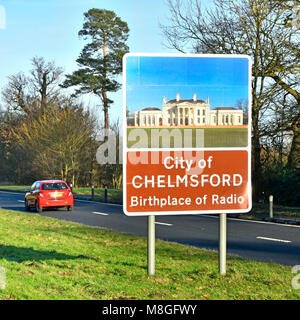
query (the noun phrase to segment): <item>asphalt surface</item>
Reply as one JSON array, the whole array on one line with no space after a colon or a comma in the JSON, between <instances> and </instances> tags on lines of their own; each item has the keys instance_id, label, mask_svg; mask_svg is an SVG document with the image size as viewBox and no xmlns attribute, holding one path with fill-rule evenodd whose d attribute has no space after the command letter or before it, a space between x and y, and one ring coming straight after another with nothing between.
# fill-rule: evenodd
<instances>
[{"instance_id":1,"label":"asphalt surface","mask_svg":"<svg viewBox=\"0 0 300 320\"><path fill-rule=\"evenodd\" d=\"M300 226L294 226L284 225L266 222L259 222L229 218L227 220L227 252L233 254L252 259L277 263L294 266L295 265L300 265ZM122 206L81 200L75 200L74 210L71 213L64 209L43 211L40 215L80 223L85 225L94 226L105 228L146 237L147 235L147 217L128 217L123 213ZM156 237L165 240L196 246L202 248L218 250L218 215L187 215L183 216L156 216ZM24 194L5 192L0 192L0 206L5 209L21 211L25 212L24 205ZM29 214L37 214L33 209Z\"/></svg>"}]
</instances>

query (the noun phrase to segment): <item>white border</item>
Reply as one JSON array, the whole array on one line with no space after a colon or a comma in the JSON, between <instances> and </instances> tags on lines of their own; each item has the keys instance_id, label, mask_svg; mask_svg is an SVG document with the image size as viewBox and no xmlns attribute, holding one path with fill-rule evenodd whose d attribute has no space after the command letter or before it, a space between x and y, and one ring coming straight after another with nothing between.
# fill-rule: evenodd
<instances>
[{"instance_id":1,"label":"white border","mask_svg":"<svg viewBox=\"0 0 300 320\"><path fill-rule=\"evenodd\" d=\"M185 54L147 53L128 53L123 56L123 212L128 216L145 216L154 215L158 216L169 215L204 214L236 213L244 213L249 212L252 208L252 191L251 168L251 142L252 120L252 87L251 83L252 79L252 61L250 56L246 55L238 55L234 54L230 55L220 54ZM238 147L224 148L127 148L127 137L126 98L126 61L127 57L182 57L219 58L244 58L248 59L248 64L249 68L248 72L249 76L248 85L248 146L239 148ZM138 212L127 212L127 192L126 175L127 153L129 151L137 152L138 151L183 151L222 151L222 150L226 151L235 150L248 151L248 209L220 210L203 210L169 211Z\"/></svg>"}]
</instances>

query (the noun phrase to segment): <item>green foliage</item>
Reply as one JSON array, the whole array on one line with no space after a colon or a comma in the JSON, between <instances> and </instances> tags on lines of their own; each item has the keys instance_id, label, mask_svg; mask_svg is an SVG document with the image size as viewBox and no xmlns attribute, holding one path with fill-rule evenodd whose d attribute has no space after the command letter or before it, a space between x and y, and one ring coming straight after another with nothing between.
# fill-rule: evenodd
<instances>
[{"instance_id":1,"label":"green foliage","mask_svg":"<svg viewBox=\"0 0 300 320\"><path fill-rule=\"evenodd\" d=\"M269 174L265 174L265 179L264 190L266 190L266 196L270 195L274 195L274 201L278 204L292 206L300 206L300 173L298 172L284 170L276 174L276 173Z\"/></svg>"}]
</instances>

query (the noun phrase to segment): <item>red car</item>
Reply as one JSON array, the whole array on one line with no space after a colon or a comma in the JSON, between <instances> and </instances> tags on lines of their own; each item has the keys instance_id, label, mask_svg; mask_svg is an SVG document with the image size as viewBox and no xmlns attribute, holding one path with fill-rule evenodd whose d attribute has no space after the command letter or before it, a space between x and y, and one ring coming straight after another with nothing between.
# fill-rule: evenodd
<instances>
[{"instance_id":1,"label":"red car","mask_svg":"<svg viewBox=\"0 0 300 320\"><path fill-rule=\"evenodd\" d=\"M66 207L68 211L72 211L74 204L74 198L71 190L68 185L64 181L60 180L45 180L34 182L29 191L25 195L25 208L28 212L31 208L35 208L37 212L42 212L43 208L50 207Z\"/></svg>"}]
</instances>

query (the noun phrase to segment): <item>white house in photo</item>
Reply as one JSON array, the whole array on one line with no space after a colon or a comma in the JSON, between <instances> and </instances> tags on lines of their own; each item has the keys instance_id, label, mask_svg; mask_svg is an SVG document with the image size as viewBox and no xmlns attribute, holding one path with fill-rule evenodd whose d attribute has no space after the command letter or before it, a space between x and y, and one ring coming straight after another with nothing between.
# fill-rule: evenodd
<instances>
[{"instance_id":1,"label":"white house in photo","mask_svg":"<svg viewBox=\"0 0 300 320\"><path fill-rule=\"evenodd\" d=\"M196 94L193 95L193 99L181 99L178 92L175 99L167 101L164 96L163 101L162 110L156 107L148 107L134 113L134 126L142 127L165 126L222 126L238 126L243 125L243 110L238 109L231 107L217 107L211 111L208 96L205 101L197 98Z\"/></svg>"}]
</instances>

